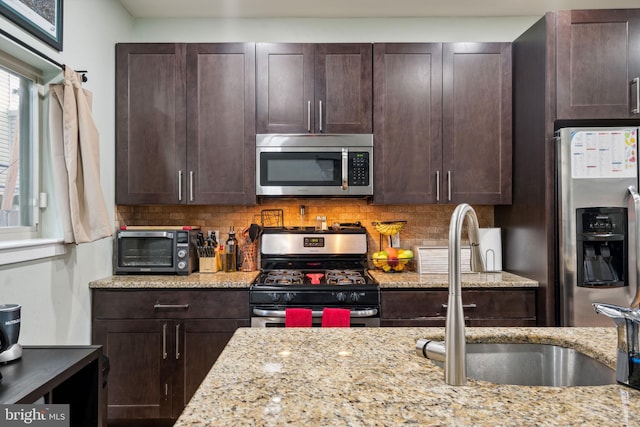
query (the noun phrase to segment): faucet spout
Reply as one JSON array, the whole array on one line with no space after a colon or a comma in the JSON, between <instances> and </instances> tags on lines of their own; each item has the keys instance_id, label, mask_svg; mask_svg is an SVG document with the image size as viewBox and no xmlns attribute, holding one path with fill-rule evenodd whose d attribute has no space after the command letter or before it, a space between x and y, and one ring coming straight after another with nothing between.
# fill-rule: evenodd
<instances>
[{"instance_id":1,"label":"faucet spout","mask_svg":"<svg viewBox=\"0 0 640 427\"><path fill-rule=\"evenodd\" d=\"M484 271L484 265L479 246L479 226L475 211L470 205L463 203L456 207L451 217L449 233L448 258L449 281L448 286L449 292L445 336L445 383L452 385L466 385L466 345L464 315L461 294L461 268L460 264L461 254L461 237L464 220L468 219L468 235L471 247L471 270L479 272Z\"/></svg>"}]
</instances>

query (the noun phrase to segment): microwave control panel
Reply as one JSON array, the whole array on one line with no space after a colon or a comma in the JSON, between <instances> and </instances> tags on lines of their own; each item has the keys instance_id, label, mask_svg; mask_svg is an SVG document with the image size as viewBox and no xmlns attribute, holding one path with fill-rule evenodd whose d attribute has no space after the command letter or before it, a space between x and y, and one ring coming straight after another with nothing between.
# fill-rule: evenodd
<instances>
[{"instance_id":1,"label":"microwave control panel","mask_svg":"<svg viewBox=\"0 0 640 427\"><path fill-rule=\"evenodd\" d=\"M348 186L367 186L370 184L369 167L369 152L349 152L348 157L349 166L348 181Z\"/></svg>"}]
</instances>

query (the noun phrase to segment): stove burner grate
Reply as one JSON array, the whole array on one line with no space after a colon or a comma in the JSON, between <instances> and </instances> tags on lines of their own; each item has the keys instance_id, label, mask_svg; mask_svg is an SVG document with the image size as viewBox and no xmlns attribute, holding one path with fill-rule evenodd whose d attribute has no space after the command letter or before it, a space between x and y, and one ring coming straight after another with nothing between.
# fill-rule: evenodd
<instances>
[{"instance_id":1,"label":"stove burner grate","mask_svg":"<svg viewBox=\"0 0 640 427\"><path fill-rule=\"evenodd\" d=\"M327 283L330 284L346 285L355 284L364 284L366 283L365 279L359 271L353 270L328 270L325 274Z\"/></svg>"},{"instance_id":2,"label":"stove burner grate","mask_svg":"<svg viewBox=\"0 0 640 427\"><path fill-rule=\"evenodd\" d=\"M293 270L273 270L268 273L264 280L264 284L276 284L280 285L295 284L301 284L304 282L304 278L303 274L299 271Z\"/></svg>"}]
</instances>

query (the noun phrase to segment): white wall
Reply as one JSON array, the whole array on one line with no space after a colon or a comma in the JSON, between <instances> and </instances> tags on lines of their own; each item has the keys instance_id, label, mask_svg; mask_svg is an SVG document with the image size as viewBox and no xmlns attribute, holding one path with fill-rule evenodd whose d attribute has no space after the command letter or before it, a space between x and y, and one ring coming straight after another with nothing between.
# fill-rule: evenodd
<instances>
[{"instance_id":1,"label":"white wall","mask_svg":"<svg viewBox=\"0 0 640 427\"><path fill-rule=\"evenodd\" d=\"M0 267L0 303L19 303L23 305L20 343L25 344L90 344L90 295L88 281L111 275L111 239L105 239L99 242L70 247L66 255L54 258L8 265ZM105 199L113 219L114 202L115 80L115 42L128 38L132 25L131 17L115 0L64 0L64 17L63 52L59 53L23 32L4 19L0 19L0 26L60 63L67 64L77 70L88 70L88 81L83 87L93 92L93 114L101 137L101 177ZM44 211L43 215L47 216L53 213Z\"/></svg>"},{"instance_id":2,"label":"white wall","mask_svg":"<svg viewBox=\"0 0 640 427\"><path fill-rule=\"evenodd\" d=\"M320 42L436 42L478 41L487 42L513 41L541 17L502 17L498 18L398 18L376 19L198 19L158 19L136 20L132 41L197 42Z\"/></svg>"},{"instance_id":3,"label":"white wall","mask_svg":"<svg viewBox=\"0 0 640 427\"><path fill-rule=\"evenodd\" d=\"M115 43L133 41L158 42L221 42L244 41L285 42L309 42L494 41L511 41L538 19L537 17L432 19L256 19L230 20L218 19L196 20L133 20L116 0L64 0L64 50L60 54L0 17L0 27L26 41L55 60L78 69L88 70L88 82L83 86L94 93L94 117L101 136L101 178L106 201L113 218L114 199L115 121ZM90 344L90 296L88 282L111 275L111 238L94 243L70 247L66 256L0 267L0 303L19 303L23 305L21 339L22 344ZM44 211L45 220L53 213ZM49 73L58 72L49 65Z\"/></svg>"}]
</instances>

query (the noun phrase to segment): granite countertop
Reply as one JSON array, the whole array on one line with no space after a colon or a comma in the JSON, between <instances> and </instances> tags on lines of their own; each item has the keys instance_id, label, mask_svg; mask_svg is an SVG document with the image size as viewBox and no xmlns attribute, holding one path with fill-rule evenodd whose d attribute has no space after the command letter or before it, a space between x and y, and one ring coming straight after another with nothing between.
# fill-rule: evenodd
<instances>
[{"instance_id":1,"label":"granite countertop","mask_svg":"<svg viewBox=\"0 0 640 427\"><path fill-rule=\"evenodd\" d=\"M248 288L259 272L253 272L241 272L227 273L223 272L209 273L194 273L188 276L166 275L116 275L89 282L89 288L151 288ZM379 282L381 288L448 288L448 276L444 274L419 274L411 272L393 273L385 273L380 271L370 270L372 277ZM470 273L462 274L462 288L498 288L521 287L538 287L538 282L505 272L498 273Z\"/></svg>"},{"instance_id":2,"label":"granite countertop","mask_svg":"<svg viewBox=\"0 0 640 427\"><path fill-rule=\"evenodd\" d=\"M387 273L377 270L370 270L369 272L375 280L379 282L381 288L448 288L448 274L420 274L413 272L391 273ZM498 272L494 273L467 273L461 274L462 288L498 288L521 287L538 287L539 285L537 281L525 278L511 273L503 272Z\"/></svg>"},{"instance_id":3,"label":"granite countertop","mask_svg":"<svg viewBox=\"0 0 640 427\"><path fill-rule=\"evenodd\" d=\"M121 288L127 289L150 288L249 288L251 282L256 278L259 273L257 270L252 272L237 272L229 273L225 272L207 273L194 273L187 276L167 275L122 275L112 276L97 280L91 281L88 286L91 288L112 288L116 289Z\"/></svg>"},{"instance_id":4,"label":"granite countertop","mask_svg":"<svg viewBox=\"0 0 640 427\"><path fill-rule=\"evenodd\" d=\"M286 329L242 328L237 331L177 421L174 427L199 426L293 425L302 426L389 426L401 424L475 426L640 425L640 391L620 385L585 387L542 387L499 385L472 380L465 387L445 385L443 369L415 353L416 339L423 338L443 339L445 328L370 328L356 329L290 328ZM520 342L549 343L574 348L614 366L616 351L616 333L614 328L467 328L467 341Z\"/></svg>"}]
</instances>

